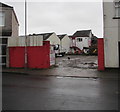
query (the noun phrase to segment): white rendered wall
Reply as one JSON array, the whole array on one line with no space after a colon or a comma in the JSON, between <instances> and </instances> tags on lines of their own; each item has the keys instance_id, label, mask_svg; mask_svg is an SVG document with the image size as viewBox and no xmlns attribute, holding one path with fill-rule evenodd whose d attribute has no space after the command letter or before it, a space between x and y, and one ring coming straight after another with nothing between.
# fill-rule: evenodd
<instances>
[{"instance_id":1,"label":"white rendered wall","mask_svg":"<svg viewBox=\"0 0 120 112\"><path fill-rule=\"evenodd\" d=\"M115 14L114 2L104 2L103 5L104 22L104 49L105 59L104 57L105 61L105 67L112 68L118 68L119 66L119 60L118 45L118 19L114 19L112 18L116 15ZM111 0L113 1L115 0Z\"/></svg>"},{"instance_id":2,"label":"white rendered wall","mask_svg":"<svg viewBox=\"0 0 120 112\"><path fill-rule=\"evenodd\" d=\"M58 36L54 33L46 40L51 42L49 43L52 45L54 45L59 44L60 46L60 40Z\"/></svg>"},{"instance_id":3,"label":"white rendered wall","mask_svg":"<svg viewBox=\"0 0 120 112\"><path fill-rule=\"evenodd\" d=\"M12 37L17 37L19 34L19 24L18 24L16 19L15 16L14 12L12 10Z\"/></svg>"},{"instance_id":4,"label":"white rendered wall","mask_svg":"<svg viewBox=\"0 0 120 112\"><path fill-rule=\"evenodd\" d=\"M89 37L77 37L76 39L76 47L80 48L82 51L83 47L89 47L89 39L88 41ZM82 41L80 42L77 40L78 38L82 38Z\"/></svg>"},{"instance_id":5,"label":"white rendered wall","mask_svg":"<svg viewBox=\"0 0 120 112\"><path fill-rule=\"evenodd\" d=\"M66 50L66 52L69 52L70 50L70 46L71 42L70 38L66 35L65 36L61 41L62 41L62 48Z\"/></svg>"}]
</instances>

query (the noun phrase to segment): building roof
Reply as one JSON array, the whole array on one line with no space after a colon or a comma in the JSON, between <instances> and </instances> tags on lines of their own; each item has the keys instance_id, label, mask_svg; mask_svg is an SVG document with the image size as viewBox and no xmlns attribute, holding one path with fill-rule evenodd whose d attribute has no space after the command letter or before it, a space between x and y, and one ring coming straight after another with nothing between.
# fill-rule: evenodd
<instances>
[{"instance_id":1,"label":"building roof","mask_svg":"<svg viewBox=\"0 0 120 112\"><path fill-rule=\"evenodd\" d=\"M57 35L61 41L67 34L63 34L61 35Z\"/></svg>"},{"instance_id":2,"label":"building roof","mask_svg":"<svg viewBox=\"0 0 120 112\"><path fill-rule=\"evenodd\" d=\"M37 36L37 35L42 35L43 36L43 40L47 40L53 34L53 32L52 33L32 34L32 35L36 35ZM30 34L31 35L31 34Z\"/></svg>"},{"instance_id":3,"label":"building roof","mask_svg":"<svg viewBox=\"0 0 120 112\"><path fill-rule=\"evenodd\" d=\"M89 37L91 30L79 30L81 31L76 31L73 35L73 37Z\"/></svg>"},{"instance_id":4,"label":"building roof","mask_svg":"<svg viewBox=\"0 0 120 112\"><path fill-rule=\"evenodd\" d=\"M42 33L44 34L39 34L43 36L43 40L47 40L53 33Z\"/></svg>"},{"instance_id":5,"label":"building roof","mask_svg":"<svg viewBox=\"0 0 120 112\"><path fill-rule=\"evenodd\" d=\"M0 3L0 7L7 7L12 9L16 20L19 26L19 23L15 12L13 7L8 5L1 2Z\"/></svg>"},{"instance_id":6,"label":"building roof","mask_svg":"<svg viewBox=\"0 0 120 112\"><path fill-rule=\"evenodd\" d=\"M8 5L1 2L0 3L0 7L6 7L13 8L13 7Z\"/></svg>"}]
</instances>

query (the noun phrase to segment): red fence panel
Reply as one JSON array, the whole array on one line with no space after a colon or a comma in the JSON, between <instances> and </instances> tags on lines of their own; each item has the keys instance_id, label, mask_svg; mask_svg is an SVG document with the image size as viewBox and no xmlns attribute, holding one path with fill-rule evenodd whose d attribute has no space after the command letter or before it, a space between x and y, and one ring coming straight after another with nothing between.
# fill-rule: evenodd
<instances>
[{"instance_id":1,"label":"red fence panel","mask_svg":"<svg viewBox=\"0 0 120 112\"><path fill-rule=\"evenodd\" d=\"M23 62L25 62L24 58L25 60L24 56L25 50L24 52L24 47L9 47L9 67L15 67L16 69L16 67L20 68L24 67L25 63Z\"/></svg>"},{"instance_id":2,"label":"red fence panel","mask_svg":"<svg viewBox=\"0 0 120 112\"><path fill-rule=\"evenodd\" d=\"M43 46L28 46L27 49L27 67L30 68L49 68L50 66L50 42L48 41L44 41L43 44ZM25 47L9 47L9 67L15 67L20 68L25 66Z\"/></svg>"},{"instance_id":3,"label":"red fence panel","mask_svg":"<svg viewBox=\"0 0 120 112\"><path fill-rule=\"evenodd\" d=\"M98 38L98 70L102 70L101 71L105 69L104 60L104 39L102 38Z\"/></svg>"},{"instance_id":4,"label":"red fence panel","mask_svg":"<svg viewBox=\"0 0 120 112\"><path fill-rule=\"evenodd\" d=\"M31 46L27 47L28 59L28 68L49 68L50 66L50 45L48 41L45 41L43 44L43 46Z\"/></svg>"}]
</instances>

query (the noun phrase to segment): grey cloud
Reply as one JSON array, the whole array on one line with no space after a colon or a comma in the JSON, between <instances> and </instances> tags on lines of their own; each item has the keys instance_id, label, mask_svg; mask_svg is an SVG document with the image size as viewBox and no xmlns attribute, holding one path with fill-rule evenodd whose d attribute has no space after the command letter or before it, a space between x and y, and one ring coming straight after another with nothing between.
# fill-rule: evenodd
<instances>
[{"instance_id":1,"label":"grey cloud","mask_svg":"<svg viewBox=\"0 0 120 112\"><path fill-rule=\"evenodd\" d=\"M97 35L101 37L102 33L102 8L101 3L95 2L73 2L58 2L60 3L54 2L29 2L28 4L27 2L28 10L28 17L27 15L28 23L28 33L31 33L36 32L34 33L47 32L54 31L59 34L60 33L66 33L71 34L78 29L93 29L93 32ZM24 5L23 3L19 3L15 2L17 3L9 3L14 6L18 17L18 18L20 22L20 34L23 34L24 32Z\"/></svg>"}]
</instances>

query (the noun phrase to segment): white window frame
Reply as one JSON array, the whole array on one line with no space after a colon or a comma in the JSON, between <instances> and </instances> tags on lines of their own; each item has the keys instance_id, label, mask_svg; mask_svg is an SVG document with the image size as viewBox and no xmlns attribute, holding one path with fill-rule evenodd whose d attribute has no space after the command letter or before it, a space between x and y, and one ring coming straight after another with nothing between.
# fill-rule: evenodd
<instances>
[{"instance_id":1,"label":"white window frame","mask_svg":"<svg viewBox=\"0 0 120 112\"><path fill-rule=\"evenodd\" d=\"M5 13L2 11L0 11L0 18L1 22L0 23L0 27L4 27L5 25Z\"/></svg>"},{"instance_id":2,"label":"white window frame","mask_svg":"<svg viewBox=\"0 0 120 112\"><path fill-rule=\"evenodd\" d=\"M120 1L116 2L114 2L115 12L115 17L112 19L120 19Z\"/></svg>"}]
</instances>

